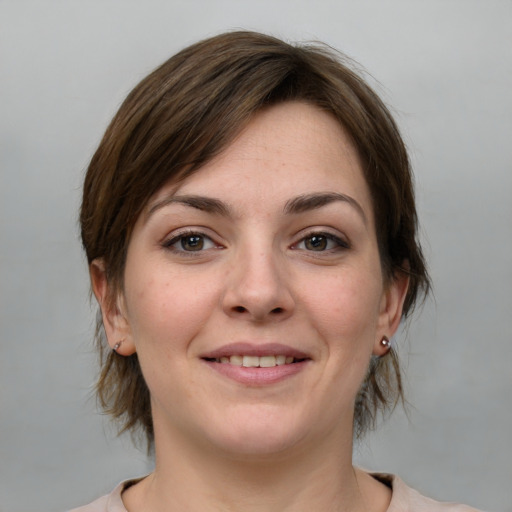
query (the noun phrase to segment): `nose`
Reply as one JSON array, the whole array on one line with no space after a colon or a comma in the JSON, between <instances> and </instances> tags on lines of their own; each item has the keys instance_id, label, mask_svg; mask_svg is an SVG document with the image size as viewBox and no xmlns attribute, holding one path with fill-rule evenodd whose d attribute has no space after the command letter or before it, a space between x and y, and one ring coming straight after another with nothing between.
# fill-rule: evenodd
<instances>
[{"instance_id":1,"label":"nose","mask_svg":"<svg viewBox=\"0 0 512 512\"><path fill-rule=\"evenodd\" d=\"M295 306L295 302L289 286L290 282L286 262L270 251L260 252L245 251L239 254L235 261L231 262L231 267L227 274L223 303L223 309L229 316L241 318L256 322L282 321L291 315Z\"/></svg>"}]
</instances>

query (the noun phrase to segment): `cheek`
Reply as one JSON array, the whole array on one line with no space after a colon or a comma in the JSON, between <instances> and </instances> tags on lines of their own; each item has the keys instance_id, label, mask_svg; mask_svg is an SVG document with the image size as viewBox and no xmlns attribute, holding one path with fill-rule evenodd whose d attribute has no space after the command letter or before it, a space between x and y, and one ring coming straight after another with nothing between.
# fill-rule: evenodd
<instances>
[{"instance_id":1,"label":"cheek","mask_svg":"<svg viewBox=\"0 0 512 512\"><path fill-rule=\"evenodd\" d=\"M131 277L125 283L126 306L133 338L137 348L148 350L164 348L167 353L182 349L190 341L205 322L217 302L215 288L211 282L206 282L197 276L191 276L184 272L171 272L164 266L153 265L150 263L144 267L138 265L136 269L127 267L126 275Z\"/></svg>"},{"instance_id":2,"label":"cheek","mask_svg":"<svg viewBox=\"0 0 512 512\"><path fill-rule=\"evenodd\" d=\"M375 279L371 274L362 274L357 276L348 275L332 276L323 283L318 283L319 286L315 287L315 293L310 295L309 303L318 322L318 327L324 329L329 337L337 337L341 340L351 341L355 342L374 333L378 318L382 291L382 287L379 278Z\"/></svg>"}]
</instances>

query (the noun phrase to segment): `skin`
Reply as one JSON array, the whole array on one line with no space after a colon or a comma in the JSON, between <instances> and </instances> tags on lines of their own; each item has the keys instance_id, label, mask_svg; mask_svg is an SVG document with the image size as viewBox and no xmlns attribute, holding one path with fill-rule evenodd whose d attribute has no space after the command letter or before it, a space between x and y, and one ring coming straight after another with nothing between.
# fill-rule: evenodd
<instances>
[{"instance_id":1,"label":"skin","mask_svg":"<svg viewBox=\"0 0 512 512\"><path fill-rule=\"evenodd\" d=\"M126 356L136 351L151 395L155 437L156 469L150 476L124 492L123 499L129 512L167 510L311 511L358 510L386 511L391 491L368 475L352 468L352 428L354 401L372 355L381 356L385 350L380 343L383 336L391 337L398 327L408 283L404 275L386 283L381 269L371 198L355 148L335 119L313 106L294 101L260 111L241 134L221 154L179 185L169 182L150 201L135 226L128 250L123 294L118 294L115 307L109 307L109 286L101 259L91 264L92 287L102 308L106 333L111 346L123 340L118 352ZM227 344L241 341L256 345L278 342L308 355L299 372L275 382L250 384L225 377L204 360L204 355ZM303 197L320 196L315 207Z\"/></svg>"}]
</instances>

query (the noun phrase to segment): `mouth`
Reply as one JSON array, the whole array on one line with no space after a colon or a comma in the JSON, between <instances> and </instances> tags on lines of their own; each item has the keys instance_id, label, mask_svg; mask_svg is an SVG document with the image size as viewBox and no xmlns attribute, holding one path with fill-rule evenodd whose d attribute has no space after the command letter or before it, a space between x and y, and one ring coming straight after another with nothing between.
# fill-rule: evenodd
<instances>
[{"instance_id":1,"label":"mouth","mask_svg":"<svg viewBox=\"0 0 512 512\"><path fill-rule=\"evenodd\" d=\"M247 355L239 355L223 356L216 358L202 358L206 361L214 363L226 364L240 367L251 368L271 368L273 367L294 364L307 360L309 358L299 358L292 356L287 356L283 354L276 355L265 355L261 356Z\"/></svg>"},{"instance_id":2,"label":"mouth","mask_svg":"<svg viewBox=\"0 0 512 512\"><path fill-rule=\"evenodd\" d=\"M212 351L201 356L201 360L217 373L241 384L258 387L276 383L298 374L307 368L313 360L309 355L297 349L285 345L274 343L234 343Z\"/></svg>"}]
</instances>

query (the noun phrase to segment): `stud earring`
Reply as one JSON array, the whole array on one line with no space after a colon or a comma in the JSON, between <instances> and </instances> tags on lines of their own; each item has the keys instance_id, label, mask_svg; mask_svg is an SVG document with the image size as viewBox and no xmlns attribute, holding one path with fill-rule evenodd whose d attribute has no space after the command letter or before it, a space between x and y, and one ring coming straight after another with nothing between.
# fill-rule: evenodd
<instances>
[{"instance_id":1,"label":"stud earring","mask_svg":"<svg viewBox=\"0 0 512 512\"><path fill-rule=\"evenodd\" d=\"M125 339L121 340L114 345L113 350L113 351L117 353L117 350L120 348L121 344L125 341L123 340Z\"/></svg>"},{"instance_id":2,"label":"stud earring","mask_svg":"<svg viewBox=\"0 0 512 512\"><path fill-rule=\"evenodd\" d=\"M385 355L391 348L391 343L388 337L384 336L383 337L380 342L380 344L385 350Z\"/></svg>"}]
</instances>

